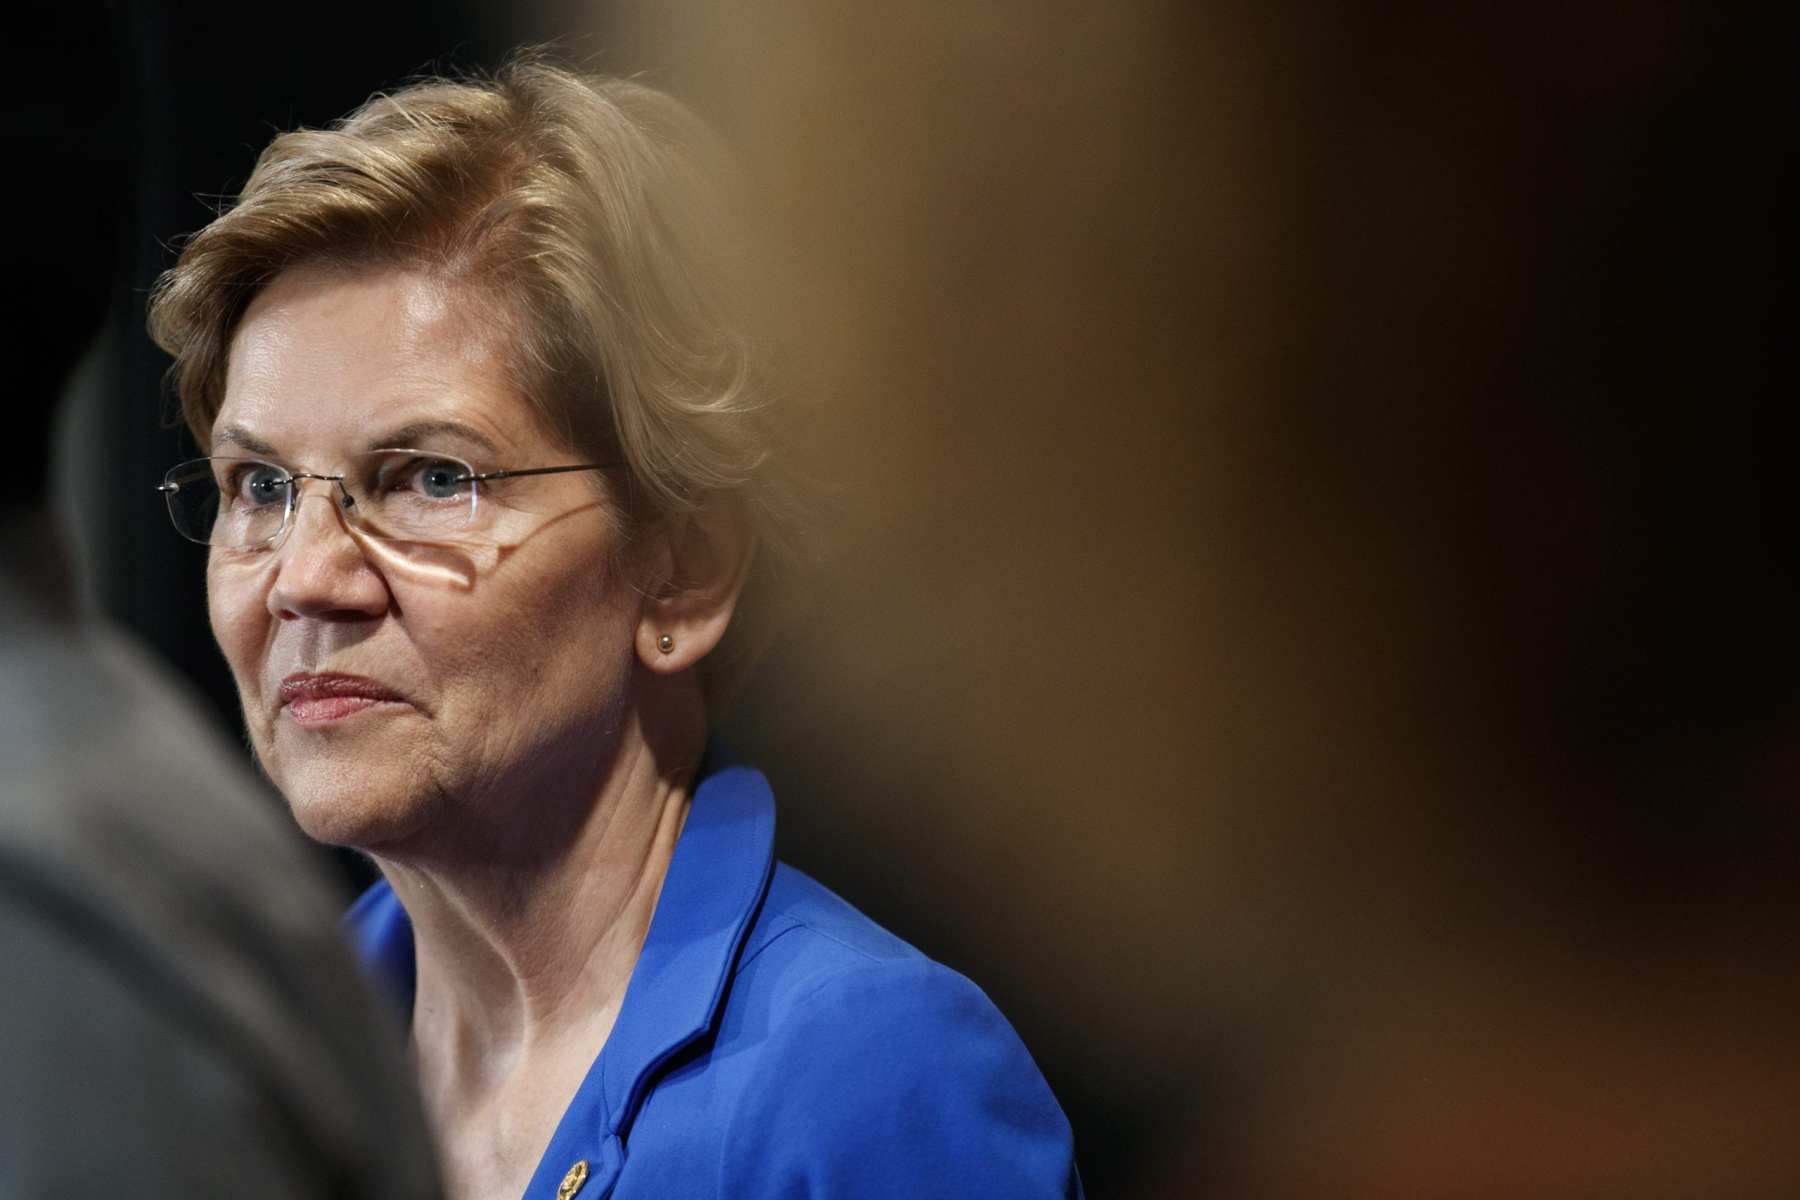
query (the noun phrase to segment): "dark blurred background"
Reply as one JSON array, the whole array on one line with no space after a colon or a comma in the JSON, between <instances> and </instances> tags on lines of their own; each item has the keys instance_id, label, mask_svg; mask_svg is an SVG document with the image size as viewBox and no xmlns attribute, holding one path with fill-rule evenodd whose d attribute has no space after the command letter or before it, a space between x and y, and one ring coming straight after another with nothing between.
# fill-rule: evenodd
<instances>
[{"instance_id":1,"label":"dark blurred background","mask_svg":"<svg viewBox=\"0 0 1800 1200\"><path fill-rule=\"evenodd\" d=\"M193 0L125 8L141 77L119 115L148 148L113 200L132 209L128 293L70 389L57 482L94 604L155 646L237 730L234 694L206 627L200 550L175 537L151 486L192 448L176 429L142 320L145 289L280 129L325 123L416 72L493 65L515 44L553 38L606 71L640 73L689 100L741 148L766 207L759 312L794 369L793 423L811 470L836 484L825 525L830 560L723 729L775 782L784 856L984 986L1030 1044L1070 1115L1091 1196L1508 1195L1752 1197L1800 1194L1800 851L1794 475L1792 47L1762 9L1714 4L999 3L975 6L374 3L289 12ZM28 206L63 202L23 167L14 184Z\"/></svg>"}]
</instances>

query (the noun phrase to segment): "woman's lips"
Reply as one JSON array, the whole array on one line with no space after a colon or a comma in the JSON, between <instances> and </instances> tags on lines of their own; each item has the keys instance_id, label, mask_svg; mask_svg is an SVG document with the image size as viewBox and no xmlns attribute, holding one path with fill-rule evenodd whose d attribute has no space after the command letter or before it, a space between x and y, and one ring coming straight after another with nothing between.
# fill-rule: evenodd
<instances>
[{"instance_id":1,"label":"woman's lips","mask_svg":"<svg viewBox=\"0 0 1800 1200\"><path fill-rule=\"evenodd\" d=\"M297 673L282 680L279 689L282 706L296 723L305 726L317 726L330 724L383 704L406 703L403 696L376 681L365 677L338 673L313 674Z\"/></svg>"}]
</instances>

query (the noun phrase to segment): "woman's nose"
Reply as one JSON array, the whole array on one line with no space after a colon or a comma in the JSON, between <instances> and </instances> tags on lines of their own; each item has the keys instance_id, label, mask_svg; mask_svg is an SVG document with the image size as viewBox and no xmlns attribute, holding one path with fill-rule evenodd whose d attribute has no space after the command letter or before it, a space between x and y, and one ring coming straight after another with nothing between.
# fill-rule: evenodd
<instances>
[{"instance_id":1,"label":"woman's nose","mask_svg":"<svg viewBox=\"0 0 1800 1200\"><path fill-rule=\"evenodd\" d=\"M289 530L275 552L278 556L277 574L268 596L269 611L279 619L357 620L378 618L385 613L390 599L386 581L363 552L341 508L347 494L334 482L315 488L304 488L296 499Z\"/></svg>"}]
</instances>

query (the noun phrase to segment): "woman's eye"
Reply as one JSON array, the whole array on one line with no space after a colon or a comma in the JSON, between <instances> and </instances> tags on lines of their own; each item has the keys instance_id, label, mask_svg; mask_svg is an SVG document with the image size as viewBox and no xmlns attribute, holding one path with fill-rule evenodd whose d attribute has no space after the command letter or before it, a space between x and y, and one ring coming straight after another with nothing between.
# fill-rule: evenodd
<instances>
[{"instance_id":1,"label":"woman's eye","mask_svg":"<svg viewBox=\"0 0 1800 1200\"><path fill-rule=\"evenodd\" d=\"M284 500L289 480L286 473L265 465L240 470L234 480L233 492L252 505L281 504Z\"/></svg>"},{"instance_id":2,"label":"woman's eye","mask_svg":"<svg viewBox=\"0 0 1800 1200\"><path fill-rule=\"evenodd\" d=\"M408 484L412 490L427 498L436 499L453 499L466 495L467 479L467 469L460 464L437 460L425 460L414 465L408 474Z\"/></svg>"}]
</instances>

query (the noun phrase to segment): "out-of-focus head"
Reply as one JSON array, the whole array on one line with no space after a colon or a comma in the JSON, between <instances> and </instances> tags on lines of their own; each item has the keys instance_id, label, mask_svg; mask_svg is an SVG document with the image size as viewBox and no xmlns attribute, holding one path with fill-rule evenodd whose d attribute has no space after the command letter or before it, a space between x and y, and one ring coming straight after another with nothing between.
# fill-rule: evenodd
<instances>
[{"instance_id":1,"label":"out-of-focus head","mask_svg":"<svg viewBox=\"0 0 1800 1200\"><path fill-rule=\"evenodd\" d=\"M151 332L168 352L187 425L208 454L263 457L295 471L352 477L365 450L399 446L451 456L482 472L589 463L611 468L477 484L479 520L443 539L379 537L330 481L298 481L292 521L275 544L247 551L215 545L208 564L212 624L238 683L254 748L313 835L375 849L416 835L451 798L518 793L559 775L599 769L607 742L634 720L657 742L680 676L713 705L746 665L762 630L733 620L741 589L762 590L790 557L797 494L771 445L767 384L754 341L732 319L729 222L716 185L721 156L701 124L679 103L638 83L584 77L524 56L483 82L425 81L373 99L332 129L282 134L265 150L236 205L191 239L152 297ZM396 697L341 718L308 690L330 674L357 676Z\"/></svg>"}]
</instances>

